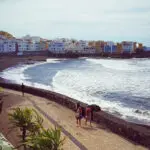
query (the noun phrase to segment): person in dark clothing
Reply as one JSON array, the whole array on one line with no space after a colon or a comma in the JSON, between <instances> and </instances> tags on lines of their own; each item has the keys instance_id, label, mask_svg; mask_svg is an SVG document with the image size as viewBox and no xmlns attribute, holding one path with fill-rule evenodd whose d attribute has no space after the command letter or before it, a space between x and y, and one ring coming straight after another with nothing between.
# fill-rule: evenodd
<instances>
[{"instance_id":1,"label":"person in dark clothing","mask_svg":"<svg viewBox=\"0 0 150 150\"><path fill-rule=\"evenodd\" d=\"M22 82L21 88L22 92L22 96L24 96L24 89L25 87L23 83Z\"/></svg>"},{"instance_id":2,"label":"person in dark clothing","mask_svg":"<svg viewBox=\"0 0 150 150\"><path fill-rule=\"evenodd\" d=\"M2 113L3 103L2 99L1 101L0 99L0 115Z\"/></svg>"},{"instance_id":3,"label":"person in dark clothing","mask_svg":"<svg viewBox=\"0 0 150 150\"><path fill-rule=\"evenodd\" d=\"M90 126L92 126L93 114L94 110L96 112L101 111L101 108L98 106L94 104L90 105L88 105L85 109L85 125L87 125L87 121L91 122L90 123Z\"/></svg>"}]
</instances>

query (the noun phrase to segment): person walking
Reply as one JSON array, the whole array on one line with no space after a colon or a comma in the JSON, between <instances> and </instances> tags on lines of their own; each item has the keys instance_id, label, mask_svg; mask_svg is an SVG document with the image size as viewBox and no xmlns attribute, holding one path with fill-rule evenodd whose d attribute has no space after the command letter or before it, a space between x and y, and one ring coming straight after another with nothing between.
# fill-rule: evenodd
<instances>
[{"instance_id":1,"label":"person walking","mask_svg":"<svg viewBox=\"0 0 150 150\"><path fill-rule=\"evenodd\" d=\"M25 87L23 83L22 82L21 88L22 92L22 96L24 96L24 89Z\"/></svg>"},{"instance_id":2,"label":"person walking","mask_svg":"<svg viewBox=\"0 0 150 150\"><path fill-rule=\"evenodd\" d=\"M88 105L85 109L85 125L87 125L87 121L91 122L90 123L90 126L92 126L92 122L91 124L92 120L92 114L93 112L91 107L89 106Z\"/></svg>"},{"instance_id":3,"label":"person walking","mask_svg":"<svg viewBox=\"0 0 150 150\"><path fill-rule=\"evenodd\" d=\"M0 99L0 115L2 113L3 103L2 99L1 101Z\"/></svg>"},{"instance_id":4,"label":"person walking","mask_svg":"<svg viewBox=\"0 0 150 150\"><path fill-rule=\"evenodd\" d=\"M82 106L81 108L80 103L77 103L77 107L76 112L75 114L77 127L81 127L81 123L82 115Z\"/></svg>"}]
</instances>

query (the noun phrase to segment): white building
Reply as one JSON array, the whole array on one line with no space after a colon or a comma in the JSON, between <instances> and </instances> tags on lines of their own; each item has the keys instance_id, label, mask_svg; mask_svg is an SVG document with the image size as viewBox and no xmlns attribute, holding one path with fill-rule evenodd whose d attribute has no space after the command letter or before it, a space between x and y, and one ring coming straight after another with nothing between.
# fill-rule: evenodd
<instances>
[{"instance_id":1,"label":"white building","mask_svg":"<svg viewBox=\"0 0 150 150\"><path fill-rule=\"evenodd\" d=\"M33 42L28 42L29 48L28 52L29 51L35 51L36 50L35 43Z\"/></svg>"},{"instance_id":2,"label":"white building","mask_svg":"<svg viewBox=\"0 0 150 150\"><path fill-rule=\"evenodd\" d=\"M96 53L96 49L91 47L84 47L84 49L80 52L83 54L95 54Z\"/></svg>"},{"instance_id":3,"label":"white building","mask_svg":"<svg viewBox=\"0 0 150 150\"><path fill-rule=\"evenodd\" d=\"M75 42L70 41L66 41L65 44L65 50L66 52L79 53L86 53L87 49L88 51L91 50L86 47L88 47L88 43L85 41L80 41L82 40L78 41L73 41Z\"/></svg>"},{"instance_id":4,"label":"white building","mask_svg":"<svg viewBox=\"0 0 150 150\"><path fill-rule=\"evenodd\" d=\"M40 51L40 43L39 42L36 42L34 43L35 51Z\"/></svg>"},{"instance_id":5,"label":"white building","mask_svg":"<svg viewBox=\"0 0 150 150\"><path fill-rule=\"evenodd\" d=\"M24 40L29 40L35 42L40 42L40 40L41 38L37 36L33 36L27 35L21 38Z\"/></svg>"},{"instance_id":6,"label":"white building","mask_svg":"<svg viewBox=\"0 0 150 150\"><path fill-rule=\"evenodd\" d=\"M64 42L57 41L53 41L49 43L49 45L48 50L53 53L65 53L65 46Z\"/></svg>"},{"instance_id":7,"label":"white building","mask_svg":"<svg viewBox=\"0 0 150 150\"><path fill-rule=\"evenodd\" d=\"M6 40L1 40L0 45L1 45L0 48L0 52L3 53L9 53L16 52L16 43L15 39L4 39Z\"/></svg>"},{"instance_id":8,"label":"white building","mask_svg":"<svg viewBox=\"0 0 150 150\"><path fill-rule=\"evenodd\" d=\"M16 50L16 43L15 39L7 39L5 36L1 35L0 36L0 53L6 53L15 52Z\"/></svg>"},{"instance_id":9,"label":"white building","mask_svg":"<svg viewBox=\"0 0 150 150\"><path fill-rule=\"evenodd\" d=\"M0 39L0 53L2 53L3 52L4 46L3 47L4 40Z\"/></svg>"},{"instance_id":10,"label":"white building","mask_svg":"<svg viewBox=\"0 0 150 150\"><path fill-rule=\"evenodd\" d=\"M18 49L19 52L28 51L29 50L29 46L28 41L23 40L21 39L17 39Z\"/></svg>"}]
</instances>

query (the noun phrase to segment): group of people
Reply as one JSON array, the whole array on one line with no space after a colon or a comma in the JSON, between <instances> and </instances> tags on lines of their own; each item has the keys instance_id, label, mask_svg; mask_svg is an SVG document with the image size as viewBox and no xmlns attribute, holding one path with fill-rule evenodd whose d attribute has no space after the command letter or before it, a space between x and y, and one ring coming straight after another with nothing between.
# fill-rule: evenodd
<instances>
[{"instance_id":1,"label":"group of people","mask_svg":"<svg viewBox=\"0 0 150 150\"><path fill-rule=\"evenodd\" d=\"M81 121L84 117L85 121L85 125L87 125L88 120L90 124L90 126L92 126L93 111L96 110L94 111L99 111L101 110L99 106L93 105L87 105L85 108L80 105L80 103L77 103L75 116L77 125L77 127L81 127ZM25 90L25 86L22 82L21 88L22 92L22 96L24 96L24 90L25 92L24 88Z\"/></svg>"},{"instance_id":2,"label":"group of people","mask_svg":"<svg viewBox=\"0 0 150 150\"><path fill-rule=\"evenodd\" d=\"M87 125L87 121L91 122L90 123L90 126L92 126L91 121L92 121L93 111L92 107L88 105L86 108L83 107L79 104L81 103L77 103L76 111L75 115L77 127L81 127L81 122L82 118L85 118L85 125Z\"/></svg>"}]
</instances>

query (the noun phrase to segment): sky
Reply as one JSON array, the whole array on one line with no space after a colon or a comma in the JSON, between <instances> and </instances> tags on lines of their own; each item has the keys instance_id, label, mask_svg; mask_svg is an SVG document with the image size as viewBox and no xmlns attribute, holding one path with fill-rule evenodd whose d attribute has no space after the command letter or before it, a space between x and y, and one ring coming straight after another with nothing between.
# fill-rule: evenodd
<instances>
[{"instance_id":1,"label":"sky","mask_svg":"<svg viewBox=\"0 0 150 150\"><path fill-rule=\"evenodd\" d=\"M39 36L50 39L57 38L72 38L86 40L100 40L113 41L117 42L125 40L130 41L135 41L145 43L143 44L150 47L150 0L0 0L0 29L8 32L12 34L16 37L21 37L29 34L33 36Z\"/></svg>"}]
</instances>

